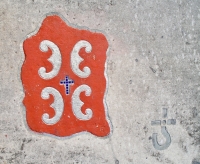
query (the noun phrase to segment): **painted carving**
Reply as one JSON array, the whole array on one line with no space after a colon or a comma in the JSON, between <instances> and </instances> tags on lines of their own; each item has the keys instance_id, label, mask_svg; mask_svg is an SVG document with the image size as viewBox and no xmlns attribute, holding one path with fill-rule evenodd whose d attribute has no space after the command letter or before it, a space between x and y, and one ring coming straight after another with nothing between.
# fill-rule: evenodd
<instances>
[{"instance_id":1,"label":"painted carving","mask_svg":"<svg viewBox=\"0 0 200 164\"><path fill-rule=\"evenodd\" d=\"M85 47L85 51L88 53L90 53L92 49L92 48L91 44L88 41L82 40L78 42L77 42L73 49L71 53L71 66L74 73L78 76L84 78L88 77L90 75L91 71L89 67L84 67L82 72L79 68L79 65L84 59L79 56L79 52L81 48Z\"/></svg>"},{"instance_id":2,"label":"painted carving","mask_svg":"<svg viewBox=\"0 0 200 164\"><path fill-rule=\"evenodd\" d=\"M47 80L48 79L54 78L58 73L60 69L61 65L61 56L59 48L52 42L48 40L44 40L40 43L40 47L41 51L46 52L48 51L48 48L50 48L52 52L52 53L51 57L47 59L53 66L53 67L52 71L51 71L47 73L46 74L46 69L43 67L40 68L38 72L39 74L42 78Z\"/></svg>"},{"instance_id":3,"label":"painted carving","mask_svg":"<svg viewBox=\"0 0 200 164\"><path fill-rule=\"evenodd\" d=\"M55 88L49 87L47 87L42 90L41 97L44 99L49 99L51 93L52 96L53 94L54 99L54 103L49 106L52 107L55 111L55 116L51 118L49 118L49 114L46 113L42 115L42 120L47 124L52 125L58 122L60 119L63 113L64 106L63 99L59 92L59 90L58 92Z\"/></svg>"},{"instance_id":4,"label":"painted carving","mask_svg":"<svg viewBox=\"0 0 200 164\"><path fill-rule=\"evenodd\" d=\"M72 109L74 114L78 119L83 120L87 120L91 119L93 113L91 109L87 108L85 112L87 114L83 114L81 110L81 106L82 107L84 103L80 100L80 93L84 91L86 96L90 96L91 94L91 88L89 86L85 85L82 85L77 88L76 89L73 94L72 97Z\"/></svg>"},{"instance_id":5,"label":"painted carving","mask_svg":"<svg viewBox=\"0 0 200 164\"><path fill-rule=\"evenodd\" d=\"M81 132L86 131L100 137L107 136L110 132L110 128L105 101L106 81L105 73L106 53L108 46L108 42L103 34L89 31L76 29L69 26L58 16L52 15L45 18L38 32L34 35L26 39L23 44L24 52L26 57L22 69L22 81L25 92L24 104L26 108L26 120L31 130L41 133L46 133L61 137L69 136Z\"/></svg>"}]
</instances>

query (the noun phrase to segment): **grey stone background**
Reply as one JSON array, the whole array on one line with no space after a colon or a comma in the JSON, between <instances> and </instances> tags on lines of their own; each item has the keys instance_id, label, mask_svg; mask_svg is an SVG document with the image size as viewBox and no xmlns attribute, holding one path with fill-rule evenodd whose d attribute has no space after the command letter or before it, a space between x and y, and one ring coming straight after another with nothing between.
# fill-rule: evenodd
<instances>
[{"instance_id":1,"label":"grey stone background","mask_svg":"<svg viewBox=\"0 0 200 164\"><path fill-rule=\"evenodd\" d=\"M0 0L0 7L0 122L0 164L10 163L23 164L84 164L91 163L98 164L102 163L119 164L200 164L200 158L200 52L200 0L96 0ZM109 42L109 47L107 71L109 82L107 98L108 110L113 127L113 132L109 137L99 138L89 134L82 134L66 139L58 139L33 132L28 128L25 118L25 108L22 102L24 95L20 74L24 58L24 54L21 46L27 35L36 30L46 14L56 12L62 15L73 25L104 31ZM151 135L156 132L160 143L165 141L162 135L160 126L151 126L151 121L162 119L162 107L168 108L168 118L176 119L176 125L166 126L171 138L171 144L166 150L158 151L153 147Z\"/></svg>"}]
</instances>

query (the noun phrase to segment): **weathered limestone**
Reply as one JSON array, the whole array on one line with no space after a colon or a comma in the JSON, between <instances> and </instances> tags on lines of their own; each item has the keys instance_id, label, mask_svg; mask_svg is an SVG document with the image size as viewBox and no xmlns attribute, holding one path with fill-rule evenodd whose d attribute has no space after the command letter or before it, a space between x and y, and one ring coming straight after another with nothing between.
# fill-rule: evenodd
<instances>
[{"instance_id":1,"label":"weathered limestone","mask_svg":"<svg viewBox=\"0 0 200 164\"><path fill-rule=\"evenodd\" d=\"M189 1L185 0L168 1L148 0L144 1L134 0L83 0L0 0L0 7L0 121L0 163L36 163L40 164L51 163L59 163L64 164L69 163L93 163L98 164L103 163L124 164L128 163L159 164L200 164L200 159L200 71L200 0ZM109 117L112 124L112 130L110 135L103 138L87 133L78 134L69 138L58 138L34 132L28 126L26 120L26 109L22 102L24 98L24 91L21 79L21 68L25 58L22 45L24 40L39 28L45 16L50 13L61 14L73 27L102 31L109 43L109 50L107 56L107 67L108 85L106 99Z\"/></svg>"}]
</instances>

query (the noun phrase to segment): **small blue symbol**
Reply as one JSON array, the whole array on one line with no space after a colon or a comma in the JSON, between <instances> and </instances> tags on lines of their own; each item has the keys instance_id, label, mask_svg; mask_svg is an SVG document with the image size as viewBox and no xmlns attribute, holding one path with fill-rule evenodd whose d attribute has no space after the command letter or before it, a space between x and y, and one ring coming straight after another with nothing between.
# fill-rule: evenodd
<instances>
[{"instance_id":1,"label":"small blue symbol","mask_svg":"<svg viewBox=\"0 0 200 164\"><path fill-rule=\"evenodd\" d=\"M170 146L171 142L171 138L169 132L167 131L166 124L169 125L174 125L176 124L176 120L174 119L170 119L166 120L167 116L167 108L163 108L163 117L164 119L162 121L160 120L151 121L151 125L160 125L162 124L161 128L161 132L163 136L164 136L166 140L164 144L160 145L158 142L157 137L157 133L153 133L152 137L152 141L154 148L158 150L162 150L166 149Z\"/></svg>"},{"instance_id":2,"label":"small blue symbol","mask_svg":"<svg viewBox=\"0 0 200 164\"><path fill-rule=\"evenodd\" d=\"M60 84L63 85L61 84L65 85L66 90L66 94L69 95L70 91L70 85L74 84L74 81L68 78L70 77L66 76L65 79L66 80L61 81Z\"/></svg>"}]
</instances>

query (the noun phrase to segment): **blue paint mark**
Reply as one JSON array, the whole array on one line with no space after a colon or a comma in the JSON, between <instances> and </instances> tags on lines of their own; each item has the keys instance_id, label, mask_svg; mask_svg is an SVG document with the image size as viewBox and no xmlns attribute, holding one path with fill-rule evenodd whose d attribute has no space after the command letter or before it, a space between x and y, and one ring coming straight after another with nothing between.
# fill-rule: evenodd
<instances>
[{"instance_id":1,"label":"blue paint mark","mask_svg":"<svg viewBox=\"0 0 200 164\"><path fill-rule=\"evenodd\" d=\"M74 81L68 78L70 77L66 76L64 81L63 79L60 83L61 85L65 85L65 90L67 95L69 95L70 91L70 85L74 84Z\"/></svg>"}]
</instances>

